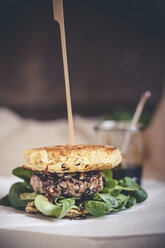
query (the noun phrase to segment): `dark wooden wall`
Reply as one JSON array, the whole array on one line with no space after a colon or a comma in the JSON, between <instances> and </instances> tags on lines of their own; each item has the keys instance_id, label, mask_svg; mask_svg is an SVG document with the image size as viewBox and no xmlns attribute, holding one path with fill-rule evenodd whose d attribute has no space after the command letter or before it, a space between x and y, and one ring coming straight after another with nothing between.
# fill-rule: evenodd
<instances>
[{"instance_id":1,"label":"dark wooden wall","mask_svg":"<svg viewBox=\"0 0 165 248\"><path fill-rule=\"evenodd\" d=\"M139 98L144 90L149 89L152 91L152 98L147 106L149 111L153 111L157 105L162 92L165 77L164 73L165 65L165 1L137 0L64 0L64 5L67 41L71 90L74 113L85 115L98 115L108 113L115 109L125 108L134 109ZM1 1L0 34L0 106L5 106L9 107L25 117L30 117L42 119L48 119L66 116L64 81L59 28L57 23L53 21L52 0L30 0L26 1L18 0Z\"/></svg>"}]
</instances>

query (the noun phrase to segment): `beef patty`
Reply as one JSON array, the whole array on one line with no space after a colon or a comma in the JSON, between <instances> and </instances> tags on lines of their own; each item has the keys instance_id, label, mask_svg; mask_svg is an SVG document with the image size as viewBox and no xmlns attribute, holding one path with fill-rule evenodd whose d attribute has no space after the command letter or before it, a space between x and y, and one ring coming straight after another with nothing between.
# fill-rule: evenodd
<instances>
[{"instance_id":1,"label":"beef patty","mask_svg":"<svg viewBox=\"0 0 165 248\"><path fill-rule=\"evenodd\" d=\"M104 174L100 171L88 171L90 172L78 173L67 173L61 174L53 173L35 172L32 176L30 182L35 192L43 194L47 197L51 199L52 197L55 198L59 196L75 197L88 196L92 195L95 193L100 192L103 190L104 186Z\"/></svg>"}]
</instances>

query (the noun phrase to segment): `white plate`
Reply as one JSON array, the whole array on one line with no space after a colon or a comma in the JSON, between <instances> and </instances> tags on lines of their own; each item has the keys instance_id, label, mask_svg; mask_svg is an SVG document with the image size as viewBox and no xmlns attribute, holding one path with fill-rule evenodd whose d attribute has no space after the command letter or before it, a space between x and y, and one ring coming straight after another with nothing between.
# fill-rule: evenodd
<instances>
[{"instance_id":1,"label":"white plate","mask_svg":"<svg viewBox=\"0 0 165 248\"><path fill-rule=\"evenodd\" d=\"M164 199L165 191L165 184L154 180L143 180L143 186L148 194L148 198L145 202L136 205L130 209L125 210L107 215L107 216L97 218L95 217L89 217L83 220L71 220L67 219L57 220L58 219L43 216L35 215L28 214L24 212L16 210L12 208L0 206L0 229L22 230L26 231L39 232L51 234L72 236L91 237L95 238L98 237L121 237L133 235L143 235L158 234L165 233L165 197ZM6 177L0 176L0 185L4 185L0 189L0 197L7 193L12 183L18 181L18 179L14 177Z\"/></svg>"}]
</instances>

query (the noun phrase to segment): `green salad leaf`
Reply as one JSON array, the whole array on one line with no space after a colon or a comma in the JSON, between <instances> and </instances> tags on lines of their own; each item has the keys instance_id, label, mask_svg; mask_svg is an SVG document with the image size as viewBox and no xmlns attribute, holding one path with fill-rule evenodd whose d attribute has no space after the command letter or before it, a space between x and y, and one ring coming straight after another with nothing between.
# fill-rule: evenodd
<instances>
[{"instance_id":1,"label":"green salad leaf","mask_svg":"<svg viewBox=\"0 0 165 248\"><path fill-rule=\"evenodd\" d=\"M138 185L134 185L126 187L125 187L118 185L115 187L115 189L127 191L134 191L138 189L140 187Z\"/></svg>"},{"instance_id":2,"label":"green salad leaf","mask_svg":"<svg viewBox=\"0 0 165 248\"><path fill-rule=\"evenodd\" d=\"M75 206L75 200L74 198L70 198L58 197L59 202L58 200L57 202L57 197L54 203L49 202L47 198L45 196L41 195L37 195L37 196L35 199L35 205L38 210L44 214L50 216L55 216L59 219L63 218L64 216L68 214L71 209Z\"/></svg>"},{"instance_id":3,"label":"green salad leaf","mask_svg":"<svg viewBox=\"0 0 165 248\"><path fill-rule=\"evenodd\" d=\"M111 193L111 189L106 187L102 190L102 193Z\"/></svg>"},{"instance_id":4,"label":"green salad leaf","mask_svg":"<svg viewBox=\"0 0 165 248\"><path fill-rule=\"evenodd\" d=\"M105 178L106 183L110 180L112 179L113 175L113 174L112 170L108 169L104 170L103 171Z\"/></svg>"},{"instance_id":5,"label":"green salad leaf","mask_svg":"<svg viewBox=\"0 0 165 248\"><path fill-rule=\"evenodd\" d=\"M23 193L32 192L31 186L26 183L20 182L13 184L10 189L8 197L10 203L12 207L16 208L17 209L22 208L26 206L28 201L22 200L20 196Z\"/></svg>"},{"instance_id":6,"label":"green salad leaf","mask_svg":"<svg viewBox=\"0 0 165 248\"><path fill-rule=\"evenodd\" d=\"M68 199L64 199L59 202L62 204L61 210L57 216L58 219L61 219L62 218L69 213L69 212L75 205L75 199L73 198L66 198Z\"/></svg>"},{"instance_id":7,"label":"green salad leaf","mask_svg":"<svg viewBox=\"0 0 165 248\"><path fill-rule=\"evenodd\" d=\"M45 196L41 195L37 195L37 197L35 199L35 205L38 210L42 213L48 216L56 216L56 217L60 215L61 209L61 207L54 204L50 202L49 201Z\"/></svg>"},{"instance_id":8,"label":"green salad leaf","mask_svg":"<svg viewBox=\"0 0 165 248\"><path fill-rule=\"evenodd\" d=\"M148 196L145 190L140 187L138 187L140 188L136 190L131 192L131 196L133 196L136 200L137 203L140 203L146 200Z\"/></svg>"},{"instance_id":9,"label":"green salad leaf","mask_svg":"<svg viewBox=\"0 0 165 248\"><path fill-rule=\"evenodd\" d=\"M127 203L129 200L130 196L128 195L126 195L121 193L117 195L116 199L117 199L119 203L119 207L116 209L113 210L115 211L119 211L125 208Z\"/></svg>"},{"instance_id":10,"label":"green salad leaf","mask_svg":"<svg viewBox=\"0 0 165 248\"><path fill-rule=\"evenodd\" d=\"M93 197L94 200L102 200L106 203L112 208L110 209L114 209L119 207L119 202L116 200L117 199L110 194L104 193L105 194L101 193L96 193Z\"/></svg>"},{"instance_id":11,"label":"green salad leaf","mask_svg":"<svg viewBox=\"0 0 165 248\"><path fill-rule=\"evenodd\" d=\"M118 185L119 185L123 187L138 186L139 186L132 178L128 177L124 177L123 179L118 180Z\"/></svg>"},{"instance_id":12,"label":"green salad leaf","mask_svg":"<svg viewBox=\"0 0 165 248\"><path fill-rule=\"evenodd\" d=\"M4 197L0 199L0 205L9 207L10 205L11 207L10 201L9 203L8 195L4 196Z\"/></svg>"},{"instance_id":13,"label":"green salad leaf","mask_svg":"<svg viewBox=\"0 0 165 248\"><path fill-rule=\"evenodd\" d=\"M33 193L24 193L20 194L21 201L22 200L27 200L31 201L35 199L38 194L35 192L31 192Z\"/></svg>"},{"instance_id":14,"label":"green salad leaf","mask_svg":"<svg viewBox=\"0 0 165 248\"><path fill-rule=\"evenodd\" d=\"M12 172L12 174L22 179L26 182L29 183L30 181L30 179L33 173L31 170L25 169L22 167L19 167L15 168Z\"/></svg>"},{"instance_id":15,"label":"green salad leaf","mask_svg":"<svg viewBox=\"0 0 165 248\"><path fill-rule=\"evenodd\" d=\"M112 212L112 208L105 202L99 201L90 200L86 202L86 209L88 212L89 213L92 215L97 216L102 216L107 215L111 210Z\"/></svg>"},{"instance_id":16,"label":"green salad leaf","mask_svg":"<svg viewBox=\"0 0 165 248\"><path fill-rule=\"evenodd\" d=\"M129 208L135 205L136 203L136 198L132 196L130 196L126 204L126 208Z\"/></svg>"},{"instance_id":17,"label":"green salad leaf","mask_svg":"<svg viewBox=\"0 0 165 248\"><path fill-rule=\"evenodd\" d=\"M122 190L116 189L116 188L110 192L112 196L116 197L115 198L120 194Z\"/></svg>"},{"instance_id":18,"label":"green salad leaf","mask_svg":"<svg viewBox=\"0 0 165 248\"><path fill-rule=\"evenodd\" d=\"M110 189L111 190L115 189L117 185L117 180L111 179L109 179L106 183L105 187Z\"/></svg>"},{"instance_id":19,"label":"green salad leaf","mask_svg":"<svg viewBox=\"0 0 165 248\"><path fill-rule=\"evenodd\" d=\"M60 201L66 198L64 196L60 196L56 198L55 199L54 201L56 205L62 206L62 203Z\"/></svg>"}]
</instances>

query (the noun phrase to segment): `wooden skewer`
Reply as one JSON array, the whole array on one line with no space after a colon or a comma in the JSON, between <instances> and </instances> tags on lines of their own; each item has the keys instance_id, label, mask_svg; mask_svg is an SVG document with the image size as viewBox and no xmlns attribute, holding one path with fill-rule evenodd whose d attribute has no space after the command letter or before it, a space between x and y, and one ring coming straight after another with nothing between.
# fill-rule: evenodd
<instances>
[{"instance_id":1,"label":"wooden skewer","mask_svg":"<svg viewBox=\"0 0 165 248\"><path fill-rule=\"evenodd\" d=\"M59 23L61 39L62 49L63 60L64 72L65 83L66 97L67 106L68 118L69 129L70 139L70 144L73 145L75 144L75 140L73 124L73 118L71 101L70 86L69 79L68 64L67 55L66 40L65 29L64 20L63 1L61 0L53 0L53 5L54 19Z\"/></svg>"}]
</instances>

